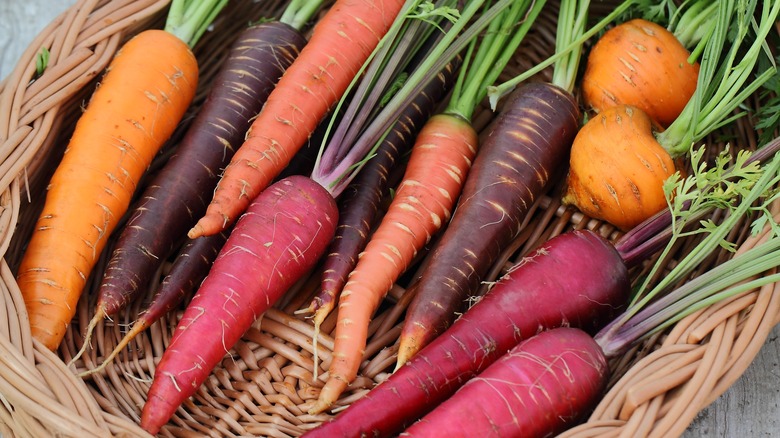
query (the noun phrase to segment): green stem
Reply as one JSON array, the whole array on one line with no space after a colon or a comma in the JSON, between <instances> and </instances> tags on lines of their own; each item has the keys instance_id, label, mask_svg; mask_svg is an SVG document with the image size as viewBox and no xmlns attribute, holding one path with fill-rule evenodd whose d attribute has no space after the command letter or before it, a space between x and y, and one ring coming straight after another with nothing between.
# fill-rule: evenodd
<instances>
[{"instance_id":1,"label":"green stem","mask_svg":"<svg viewBox=\"0 0 780 438\"><path fill-rule=\"evenodd\" d=\"M556 53L564 51L568 54L561 57L554 63L551 83L569 92L573 92L582 53L581 46L571 48L572 43L578 39L585 32L590 0L561 0L560 10L556 33Z\"/></svg>"},{"instance_id":2,"label":"green stem","mask_svg":"<svg viewBox=\"0 0 780 438\"><path fill-rule=\"evenodd\" d=\"M443 37L430 52L426 58L412 73L406 81L404 85L390 100L384 108L381 114L373 120L365 130L362 136L373 138L378 138L383 135L401 113L404 106L410 97L418 94L430 80L467 47L512 0L500 0L473 20L485 0L473 0L460 12L460 16L446 32ZM356 151L352 148L344 160L353 163L357 162L366 156L365 151Z\"/></svg>"},{"instance_id":3,"label":"green stem","mask_svg":"<svg viewBox=\"0 0 780 438\"><path fill-rule=\"evenodd\" d=\"M713 30L704 47L696 91L677 119L664 131L657 135L657 141L674 157L683 156L689 149L691 144L699 141L715 129L733 121L741 115L733 113L745 99L776 74L776 68L773 64L750 80L762 53L766 52L766 37L773 28L780 10L780 1L764 2L759 21L755 21L754 14L756 6L755 2L723 1L717 2L718 10ZM734 39L727 48L727 40L731 35ZM750 44L745 51L742 43ZM755 35L748 34L751 29L755 31ZM773 63L773 59L769 55L768 60Z\"/></svg>"},{"instance_id":4,"label":"green stem","mask_svg":"<svg viewBox=\"0 0 780 438\"><path fill-rule=\"evenodd\" d=\"M674 17L668 28L681 43L685 47L689 49L698 45L702 40L706 40L712 32L714 28L714 23L717 11L717 2L710 0L691 0L685 4L685 11L681 14Z\"/></svg>"},{"instance_id":5,"label":"green stem","mask_svg":"<svg viewBox=\"0 0 780 438\"><path fill-rule=\"evenodd\" d=\"M176 36L192 48L207 29L219 13L225 6L229 0L172 0L166 22L164 30Z\"/></svg>"},{"instance_id":6,"label":"green stem","mask_svg":"<svg viewBox=\"0 0 780 438\"><path fill-rule=\"evenodd\" d=\"M776 155L764 168L760 177L747 195L723 222L709 233L694 249L675 265L673 269L661 279L657 285L639 300L629 306L629 310L626 312L629 316L637 312L657 295L679 281L691 272L718 247L722 245L726 235L731 231L759 198L766 195L767 191L779 181L780 159ZM677 237L673 237L671 242L662 253L660 260L665 259ZM653 277L660 267L656 264L648 277ZM642 288L643 290L648 286L646 281ZM678 225L673 223L672 227L676 229ZM641 292L638 296L644 295Z\"/></svg>"},{"instance_id":7,"label":"green stem","mask_svg":"<svg viewBox=\"0 0 780 438\"><path fill-rule=\"evenodd\" d=\"M289 25L295 29L301 30L311 18L320 8L324 0L291 0L290 3L285 10L279 20L281 22Z\"/></svg>"},{"instance_id":8,"label":"green stem","mask_svg":"<svg viewBox=\"0 0 780 438\"><path fill-rule=\"evenodd\" d=\"M487 85L493 83L515 53L517 48L527 34L545 3L545 0L526 0L515 2L503 11L502 15L491 21L483 38L479 41L474 58L468 65L461 67L462 77L462 84L453 91L451 99L444 112L457 115L466 120L471 120L473 113L477 106L485 97L487 93ZM473 39L474 44L478 43Z\"/></svg>"},{"instance_id":9,"label":"green stem","mask_svg":"<svg viewBox=\"0 0 780 438\"><path fill-rule=\"evenodd\" d=\"M619 5L609 14L590 29L575 39L569 44L559 50L553 55L525 72L501 84L489 86L487 91L491 107L495 111L498 102L502 97L508 94L519 84L545 69L554 63L557 62L574 50L581 50L582 44L595 35L634 4L638 0L626 0Z\"/></svg>"},{"instance_id":10,"label":"green stem","mask_svg":"<svg viewBox=\"0 0 780 438\"><path fill-rule=\"evenodd\" d=\"M760 177L732 212L724 219L722 223L710 230L701 242L687 254L650 290L646 294L642 291L648 287L648 279L642 286L639 292L621 318L622 324L627 322L647 305L654 300L656 296L665 291L672 285L679 282L689 274L718 247L723 245L726 236L753 207L757 200L767 195L780 181L780 155L775 155L771 161L765 164ZM670 242L663 251L659 260L665 260L675 241L681 235L675 232ZM647 278L653 278L660 268L660 263L656 263ZM694 281L700 282L709 281L711 273L706 273ZM672 228L676 230L678 226L673 222ZM676 293L678 297L681 293ZM779 256L776 260L780 260Z\"/></svg>"},{"instance_id":11,"label":"green stem","mask_svg":"<svg viewBox=\"0 0 780 438\"><path fill-rule=\"evenodd\" d=\"M596 337L600 345L611 354L620 354L630 345L648 337L670 326L696 311L726 299L780 280L780 274L765 275L746 282L746 280L780 266L780 240L774 234L768 241L753 248L713 269L706 274L698 277L658 300L631 318L625 319L623 324L610 326L610 328L599 333Z\"/></svg>"}]
</instances>

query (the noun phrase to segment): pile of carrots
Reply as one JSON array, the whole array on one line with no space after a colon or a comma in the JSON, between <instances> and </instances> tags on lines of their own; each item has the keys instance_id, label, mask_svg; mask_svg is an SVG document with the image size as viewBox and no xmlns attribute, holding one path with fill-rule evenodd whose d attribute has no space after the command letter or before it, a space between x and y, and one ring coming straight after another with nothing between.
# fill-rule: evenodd
<instances>
[{"instance_id":1,"label":"pile of carrots","mask_svg":"<svg viewBox=\"0 0 780 438\"><path fill-rule=\"evenodd\" d=\"M657 133L692 143L730 120L746 93L723 97L733 106L711 109L702 81L720 77L711 58L736 42L727 41L729 17L740 15L731 1L708 5L698 0L676 25L680 29L697 19L712 32L684 43L666 27L638 17L617 23L636 3L627 0L596 25L588 26L588 1L561 0L556 55L549 60L555 70L551 83L517 77L491 124L481 134L470 124L475 110L498 79L546 1L443 1L433 4L419 0L337 0L303 36L323 1L291 0L281 17L247 28L236 41L202 108L167 164L140 187L154 157L180 124L195 94L199 71L191 48L226 3L173 1L166 30L147 30L129 41L118 53L87 106L48 189L44 207L17 273L35 339L56 351L70 325L90 276L102 278L96 312L83 344L86 351L93 328L138 298L162 263L175 257L174 269L128 336L95 372L99 372L138 334L184 300L190 300L155 374L141 417L141 426L156 435L250 326L300 280L313 272L323 276L323 293L300 314L313 313L317 328L330 311L336 312L335 346L330 368L322 380L316 359L312 384L323 389L310 414L328 411L357 375L372 315L393 285L431 251L418 275L408 280L411 304L401 338L395 374L369 396L310 434L314 436L380 435L431 436L449 427L477 436L489 431L541 436L571 427L598 398L608 372L605 356L591 336L629 303L631 259L594 233L579 231L553 240L515 266L470 310L465 304L479 295L488 270L521 232L535 201L559 181L567 183L562 202L627 232L667 207L671 196L664 189L691 145L664 147ZM396 42L421 23L432 28L425 36L436 54L405 63L409 81L397 92L390 83L372 86L387 92L391 103L366 112L365 131L377 133L360 157L325 139L310 166L307 146L349 100L356 84L371 80L371 66L391 59ZM765 55L759 49L780 9L777 1L756 4L755 61ZM502 412L494 399L484 413L461 417L465 404L492 391L515 400ZM539 404L531 380L571 398L565 410L561 399ZM106 272L92 272L113 234L118 236ZM702 128L674 137L691 111ZM569 377L580 384L552 389L571 368L583 372ZM773 75L773 69L746 86L752 93ZM195 23L180 20L188 6L200 14ZM588 52L585 44L607 26L608 30ZM138 75L137 58L153 63L142 68L154 75ZM394 415L366 414L375 404ZM519 409L528 420L515 421Z\"/></svg>"}]
</instances>

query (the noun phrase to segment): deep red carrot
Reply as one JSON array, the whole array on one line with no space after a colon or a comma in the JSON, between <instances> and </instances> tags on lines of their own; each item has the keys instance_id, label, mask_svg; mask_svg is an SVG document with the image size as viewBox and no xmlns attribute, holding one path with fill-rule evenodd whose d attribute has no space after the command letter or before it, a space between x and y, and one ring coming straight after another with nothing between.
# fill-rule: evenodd
<instances>
[{"instance_id":1,"label":"deep red carrot","mask_svg":"<svg viewBox=\"0 0 780 438\"><path fill-rule=\"evenodd\" d=\"M191 238L217 233L233 222L255 196L263 190L287 164L291 158L302 146L334 103L340 99L353 79L390 27L403 5L404 0L338 0L317 24L308 43L299 56L282 77L248 132L246 140L231 160L218 184L206 213L188 233Z\"/></svg>"},{"instance_id":2,"label":"deep red carrot","mask_svg":"<svg viewBox=\"0 0 780 438\"><path fill-rule=\"evenodd\" d=\"M357 263L358 255L365 247L378 214L381 202L388 188L388 176L402 156L411 148L420 129L452 86L457 68L452 62L411 101L388 134L380 144L375 155L365 166L354 181L341 195L339 201L340 206L339 225L327 255L323 262L323 271L320 291L305 311L314 313L313 321L317 329L334 307L337 295L344 287L348 275L354 268Z\"/></svg>"},{"instance_id":3,"label":"deep red carrot","mask_svg":"<svg viewBox=\"0 0 780 438\"><path fill-rule=\"evenodd\" d=\"M389 436L400 431L452 394L466 381L480 372L519 342L546 328L565 326L579 327L589 332L597 331L627 301L630 290L627 268L611 244L593 232L585 230L567 233L552 239L521 261L494 285L492 289L449 328L385 381L330 420L304 435L308 437Z\"/></svg>"},{"instance_id":4,"label":"deep red carrot","mask_svg":"<svg viewBox=\"0 0 780 438\"><path fill-rule=\"evenodd\" d=\"M576 422L596 404L606 385L609 372L606 359L600 347L588 333L576 328L562 327L542 332L520 343L482 372L462 386L456 393L402 433L400 437L419 437L464 436L497 437L520 436L530 438L553 436Z\"/></svg>"},{"instance_id":5,"label":"deep red carrot","mask_svg":"<svg viewBox=\"0 0 780 438\"><path fill-rule=\"evenodd\" d=\"M402 365L433 338L444 331L464 308L468 297L476 293L487 272L504 249L520 231L525 217L535 200L542 194L566 160L571 142L577 130L580 116L576 101L568 91L550 84L532 83L519 88L505 105L499 117L491 126L467 179L453 218L435 248L416 286L417 293L408 310L400 338L398 366Z\"/></svg>"},{"instance_id":6,"label":"deep red carrot","mask_svg":"<svg viewBox=\"0 0 780 438\"><path fill-rule=\"evenodd\" d=\"M88 327L83 350L88 345L91 333L98 322L122 309L145 289L154 272L185 236L187 231L205 211L210 196L217 182L220 170L227 164L244 137L246 131L286 67L290 65L306 42L305 36L285 22L266 22L246 29L231 47L230 52L214 80L208 97L178 147L175 154L145 189L129 221L120 234L99 288L96 312Z\"/></svg>"},{"instance_id":7,"label":"deep red carrot","mask_svg":"<svg viewBox=\"0 0 780 438\"><path fill-rule=\"evenodd\" d=\"M155 435L183 401L194 393L216 365L257 318L270 307L300 278L311 269L324 252L334 232L338 214L335 202L327 191L307 177L291 176L272 185L252 202L246 213L242 215L213 265L211 270L186 310L154 374L154 379L142 412L141 426Z\"/></svg>"}]
</instances>

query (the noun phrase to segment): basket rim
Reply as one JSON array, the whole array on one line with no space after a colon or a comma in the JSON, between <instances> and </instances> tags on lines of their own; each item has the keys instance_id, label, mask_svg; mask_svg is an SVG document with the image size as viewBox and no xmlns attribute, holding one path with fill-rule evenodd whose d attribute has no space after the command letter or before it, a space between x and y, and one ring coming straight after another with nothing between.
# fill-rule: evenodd
<instances>
[{"instance_id":1,"label":"basket rim","mask_svg":"<svg viewBox=\"0 0 780 438\"><path fill-rule=\"evenodd\" d=\"M21 295L5 255L13 250L12 238L25 204L25 169L35 168L36 154L51 147L49 133L60 130L66 101L98 76L127 35L140 28L168 4L168 0L114 1L112 7L133 6L121 12L107 10L109 0L81 0L54 20L31 44L12 73L0 85L0 113L9 113L9 119L0 120L0 151L11 150L10 158L0 164L0 188L0 254L4 255L0 268L5 311L9 332L0 337L0 355L5 362L0 365L0 391L11 408L0 408L0 433L5 428L11 436L55 431L74 436L146 436L134 418L112 404L111 400L98 398L92 385L106 385L126 370L119 367L104 378L85 382L75 376L76 365L67 366L61 355L54 354L34 341L25 327L26 315ZM684 432L699 410L713 402L741 376L780 321L780 310L779 283L741 301L718 315L719 325L710 321L695 334L691 328L704 311L687 318L658 341L662 346L647 353L643 360L651 361L670 350L692 348L675 346L677 341L687 345L688 338L707 339L695 354L708 358L728 356L735 351L741 352L729 360L730 367L719 376L707 375L702 387L711 389L707 393L694 395L696 410L680 423L661 425L676 434ZM283 350L284 344L273 337L286 340L311 330L281 310L273 310L254 327L250 339L262 349ZM170 332L177 320L173 317L163 322L144 347L146 363L138 367L153 370L155 353L167 344ZM617 235L615 230L579 215L571 216L551 198L544 198L538 207L551 209L558 217L581 227L592 227L613 238ZM37 46L52 46L62 40L62 47L55 54L51 69L40 80L29 85ZM208 384L217 387L261 354L250 349L237 352L236 368L224 367ZM382 356L371 363L377 370L373 376L357 383L358 389L344 403L360 397L385 375L382 371L388 357ZM594 415L588 424L593 427L628 427L630 416L616 420ZM204 409L196 411L190 421L205 413L224 420L218 427L229 431L236 420L219 412ZM121 17L110 26L97 29L96 17ZM270 373L282 375L282 369L271 358L262 357ZM120 324L103 325L106 337L119 332ZM26 392L18 386L18 382L33 383ZM584 427L573 431L571 437L581 430L584 436L591 433ZM89 29L93 33L79 34L73 28ZM273 385L267 378L256 377L264 384ZM660 404L649 399L643 406ZM740 333L749 334L752 329L753 336L741 338ZM736 342L727 343L729 333ZM299 431L284 429L288 433Z\"/></svg>"}]
</instances>

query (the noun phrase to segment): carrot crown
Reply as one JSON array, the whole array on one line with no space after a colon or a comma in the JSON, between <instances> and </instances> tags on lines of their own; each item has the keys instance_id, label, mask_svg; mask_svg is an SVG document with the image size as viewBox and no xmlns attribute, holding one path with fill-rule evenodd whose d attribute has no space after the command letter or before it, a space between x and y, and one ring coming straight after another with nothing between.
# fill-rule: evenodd
<instances>
[{"instance_id":1,"label":"carrot crown","mask_svg":"<svg viewBox=\"0 0 780 438\"><path fill-rule=\"evenodd\" d=\"M515 2L500 11L500 15L490 21L486 30L481 38L474 38L469 41L470 46L461 69L461 74L454 88L451 99L444 112L457 115L470 122L475 108L487 96L487 86L493 83L503 70L530 29L546 2L526 0Z\"/></svg>"},{"instance_id":2,"label":"carrot crown","mask_svg":"<svg viewBox=\"0 0 780 438\"><path fill-rule=\"evenodd\" d=\"M501 20L502 13L508 9L521 7L527 11L529 3L534 3L536 9L541 9L544 1L529 1L498 0L486 9L486 0L476 0L469 2L460 10L448 7L456 2L441 2L434 8L428 0L409 0L391 29L384 38L369 62L376 60L384 65L396 65L387 61L396 55L392 52L399 46L399 41L412 37L414 41L421 41L415 35L413 27L421 22L432 23L443 32L437 42L427 51L427 55L403 81L402 85L387 99L380 112L373 114L371 120L362 120L356 131L360 131L360 138L354 142L336 137L324 140L312 177L325 186L336 196L345 188L371 156L386 133L401 114L408 101L418 94L424 87L492 23ZM532 19L517 32L525 35ZM439 27L441 17L452 23ZM496 70L502 69L503 65L495 64L491 67ZM500 59L505 64L512 56L506 55L506 59ZM365 81L373 77L367 73ZM371 67L367 67L366 72L371 74ZM474 105L461 101L464 106ZM490 69L490 74L499 73ZM474 102L480 97L471 97ZM354 112L360 118L360 112Z\"/></svg>"},{"instance_id":3,"label":"carrot crown","mask_svg":"<svg viewBox=\"0 0 780 438\"><path fill-rule=\"evenodd\" d=\"M322 5L323 0L291 0L283 13L279 19L280 22L285 23L296 29L301 30Z\"/></svg>"},{"instance_id":4,"label":"carrot crown","mask_svg":"<svg viewBox=\"0 0 780 438\"><path fill-rule=\"evenodd\" d=\"M466 81L462 78L454 95L461 96L448 108L469 120L476 105L485 95L485 86L493 81L509 60L546 1L525 1L499 0L485 8L486 0L469 1L459 12L446 6L455 2L443 2L433 9L429 1L410 0L377 50L375 57L391 56L398 39L409 38L413 33L407 33L405 25L419 21L432 22L435 16L443 16L452 22L435 45L427 53L427 57L410 73L401 86L387 101L381 111L363 125L359 140L355 142L325 140L315 165L314 178L336 195L351 181L381 141L387 131L397 119L410 99L417 94L448 64L471 44L475 45L482 32L489 28L486 39L503 47L483 48L477 61L471 61L472 68L464 65L464 69L470 70L472 79ZM492 44L483 42L484 47Z\"/></svg>"},{"instance_id":5,"label":"carrot crown","mask_svg":"<svg viewBox=\"0 0 780 438\"><path fill-rule=\"evenodd\" d=\"M198 40L211 24L222 9L227 4L228 0L172 0L166 22L164 30L176 36L183 41L190 47L194 47Z\"/></svg>"}]
</instances>

